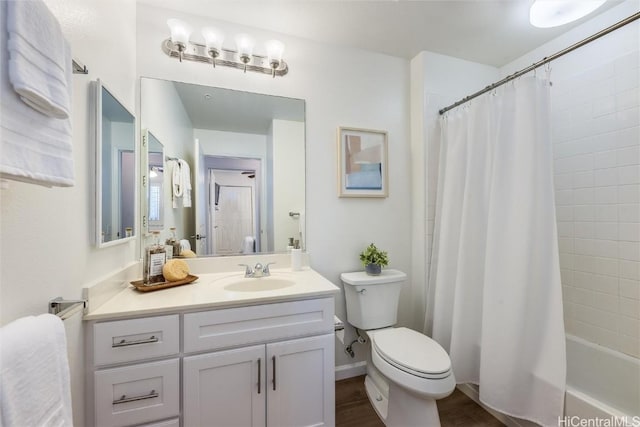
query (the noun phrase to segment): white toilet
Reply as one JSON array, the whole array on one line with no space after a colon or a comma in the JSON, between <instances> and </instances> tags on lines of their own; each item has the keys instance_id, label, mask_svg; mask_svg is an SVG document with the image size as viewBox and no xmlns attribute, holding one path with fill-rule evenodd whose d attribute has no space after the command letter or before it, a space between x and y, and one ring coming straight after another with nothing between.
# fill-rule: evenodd
<instances>
[{"instance_id":1,"label":"white toilet","mask_svg":"<svg viewBox=\"0 0 640 427\"><path fill-rule=\"evenodd\" d=\"M436 400L448 396L455 389L455 381L449 356L439 344L430 338L418 332L403 327L395 328L399 298L402 285L406 279L406 274L397 270L383 270L381 275L375 277L362 272L342 273L341 279L344 284L348 323L361 330L365 331L371 343L371 353L368 358L365 386L369 399L382 421L389 427L423 427L440 426Z\"/></svg>"}]
</instances>

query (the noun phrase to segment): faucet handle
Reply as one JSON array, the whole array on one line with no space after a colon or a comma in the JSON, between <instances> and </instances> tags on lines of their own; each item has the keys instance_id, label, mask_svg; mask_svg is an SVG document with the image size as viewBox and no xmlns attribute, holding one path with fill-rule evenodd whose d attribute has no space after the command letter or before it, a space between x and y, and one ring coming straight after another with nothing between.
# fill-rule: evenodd
<instances>
[{"instance_id":1,"label":"faucet handle","mask_svg":"<svg viewBox=\"0 0 640 427\"><path fill-rule=\"evenodd\" d=\"M240 266L244 266L245 268L245 277L248 277L254 274L254 271L251 266L250 266L246 264L237 264Z\"/></svg>"},{"instance_id":2,"label":"faucet handle","mask_svg":"<svg viewBox=\"0 0 640 427\"><path fill-rule=\"evenodd\" d=\"M263 271L262 269L264 275L269 275L270 273L269 266L273 264L276 264L276 262L270 262L265 265L264 264Z\"/></svg>"}]
</instances>

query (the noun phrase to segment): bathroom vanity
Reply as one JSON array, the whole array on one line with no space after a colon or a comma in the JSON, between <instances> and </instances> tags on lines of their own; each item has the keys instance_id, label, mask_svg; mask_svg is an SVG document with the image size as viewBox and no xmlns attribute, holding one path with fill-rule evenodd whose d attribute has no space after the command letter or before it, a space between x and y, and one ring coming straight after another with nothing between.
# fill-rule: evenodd
<instances>
[{"instance_id":1,"label":"bathroom vanity","mask_svg":"<svg viewBox=\"0 0 640 427\"><path fill-rule=\"evenodd\" d=\"M87 376L87 425L106 426L152 425L157 426L275 426L334 425L334 295L339 289L310 268L297 272L288 269L274 270L270 278L245 279L238 271L202 274L194 284L148 293L140 293L127 286L96 308L91 308L86 316Z\"/></svg>"}]
</instances>

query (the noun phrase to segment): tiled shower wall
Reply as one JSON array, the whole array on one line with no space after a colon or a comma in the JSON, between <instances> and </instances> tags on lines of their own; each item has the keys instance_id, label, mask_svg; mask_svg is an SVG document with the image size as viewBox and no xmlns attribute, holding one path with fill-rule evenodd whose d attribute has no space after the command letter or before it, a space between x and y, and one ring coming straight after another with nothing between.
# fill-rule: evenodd
<instances>
[{"instance_id":1,"label":"tiled shower wall","mask_svg":"<svg viewBox=\"0 0 640 427\"><path fill-rule=\"evenodd\" d=\"M637 51L604 63L597 64L592 68L556 78L552 75L552 126L557 217L566 329L568 333L635 357L640 357L640 89L640 59Z\"/></svg>"}]
</instances>

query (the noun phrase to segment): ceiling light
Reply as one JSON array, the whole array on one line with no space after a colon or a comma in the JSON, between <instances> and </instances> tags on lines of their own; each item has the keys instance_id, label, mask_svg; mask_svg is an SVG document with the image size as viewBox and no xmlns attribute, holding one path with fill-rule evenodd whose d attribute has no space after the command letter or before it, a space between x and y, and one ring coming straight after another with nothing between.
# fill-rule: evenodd
<instances>
[{"instance_id":1,"label":"ceiling light","mask_svg":"<svg viewBox=\"0 0 640 427\"><path fill-rule=\"evenodd\" d=\"M255 42L252 37L246 34L238 34L235 38L237 50L226 49L222 46L225 39L222 32L212 27L204 27L201 32L206 44L195 43L189 40L191 29L186 23L176 19L169 19L167 23L171 31L171 36L162 42L162 49L168 56L179 58L181 63L183 59L198 62L211 63L213 67L222 66L230 67L262 73L277 76L283 76L288 73L288 66L282 58L285 47L281 41L271 40L265 44L267 56L258 55L253 53Z\"/></svg>"},{"instance_id":2,"label":"ceiling light","mask_svg":"<svg viewBox=\"0 0 640 427\"><path fill-rule=\"evenodd\" d=\"M572 22L585 16L592 12L605 3L606 0L535 0L530 9L530 22L533 26L541 28L547 28L559 26Z\"/></svg>"}]
</instances>

